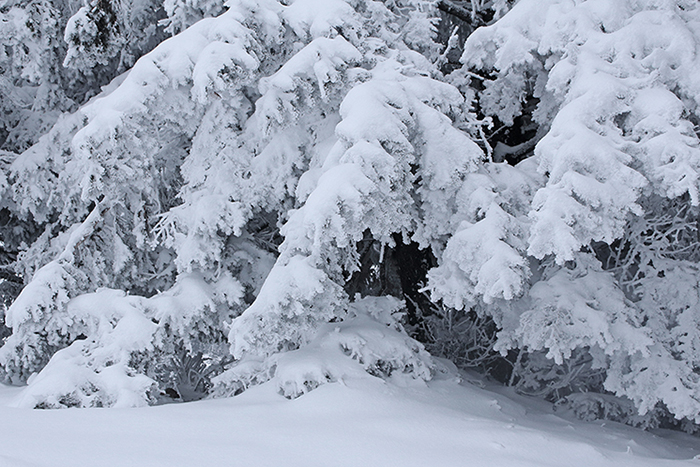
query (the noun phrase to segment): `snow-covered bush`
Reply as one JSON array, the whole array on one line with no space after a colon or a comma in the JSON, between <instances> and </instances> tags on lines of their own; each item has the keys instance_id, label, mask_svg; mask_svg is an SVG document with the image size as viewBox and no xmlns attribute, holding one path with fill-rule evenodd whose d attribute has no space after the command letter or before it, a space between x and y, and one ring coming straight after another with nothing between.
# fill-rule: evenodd
<instances>
[{"instance_id":1,"label":"snow-covered bush","mask_svg":"<svg viewBox=\"0 0 700 467\"><path fill-rule=\"evenodd\" d=\"M15 332L2 349L1 357L6 367L18 364L11 360L19 355L26 359L28 351L16 351L15 343L28 345L25 328L41 329L47 335L60 335L73 339L70 345L56 352L41 372L30 377L29 386L17 403L21 406L38 408L132 406L155 402L164 395L187 399L203 395L208 388L191 379L191 371L205 372L206 368L194 368L185 358L195 361L205 355L210 356L203 366L218 365L227 343L222 328L232 317L232 310L241 301L243 290L239 282L227 274L211 285L195 275L182 275L172 289L149 298L127 295L121 290L103 289L80 295L52 313L56 324L28 323L11 323ZM51 325L64 327L60 330L52 329Z\"/></svg>"},{"instance_id":2,"label":"snow-covered bush","mask_svg":"<svg viewBox=\"0 0 700 467\"><path fill-rule=\"evenodd\" d=\"M391 296L358 298L348 306L348 311L342 322L330 322L315 326L315 333L303 347L287 352L273 354L269 359L247 359L215 378L214 395L223 396L240 393L248 387L272 379L280 394L288 398L295 398L325 383L339 381L350 377L359 378L371 376L386 378L401 375L429 380L435 371L440 371L422 345L409 337L396 319L404 304Z\"/></svg>"}]
</instances>

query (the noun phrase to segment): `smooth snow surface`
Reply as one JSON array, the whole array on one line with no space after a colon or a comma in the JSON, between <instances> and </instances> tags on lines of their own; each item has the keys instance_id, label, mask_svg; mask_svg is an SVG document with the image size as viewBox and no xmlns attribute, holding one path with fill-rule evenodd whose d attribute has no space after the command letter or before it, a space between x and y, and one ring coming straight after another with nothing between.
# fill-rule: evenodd
<instances>
[{"instance_id":1,"label":"smooth snow surface","mask_svg":"<svg viewBox=\"0 0 700 467\"><path fill-rule=\"evenodd\" d=\"M700 453L700 440L674 433L667 439L616 424L572 422L552 414L539 403L520 398L510 398L467 383L457 384L453 381L411 382L409 386L365 379L325 385L291 402L278 395L270 383L251 389L234 398L134 409L95 409L29 410L8 407L19 390L0 385L0 467L72 467L145 466L149 467L268 466L281 467L448 466L529 467L564 466L570 467L629 466L699 466L700 461L693 458Z\"/></svg>"}]
</instances>

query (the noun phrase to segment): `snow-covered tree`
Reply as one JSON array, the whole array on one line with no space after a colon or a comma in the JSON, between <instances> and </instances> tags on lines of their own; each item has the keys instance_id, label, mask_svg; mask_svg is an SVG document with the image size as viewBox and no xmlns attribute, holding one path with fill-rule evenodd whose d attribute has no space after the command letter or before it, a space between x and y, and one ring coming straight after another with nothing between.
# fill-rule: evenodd
<instances>
[{"instance_id":1,"label":"snow-covered tree","mask_svg":"<svg viewBox=\"0 0 700 467\"><path fill-rule=\"evenodd\" d=\"M441 266L430 274L434 296L457 308L479 305L500 327L498 349L521 348L532 352L543 350L560 365L575 353L586 352L593 366L606 372L605 389L633 400L643 414L660 404L677 417L700 421L700 383L694 370L698 356L695 350L697 270L695 220L698 202L699 139L696 133L698 95L697 60L694 53L699 37L696 25L700 11L695 2L673 1L520 1L496 24L475 31L466 43L462 69L453 73L455 82L478 75L479 110L501 127L501 134L529 122L529 140L516 145L501 141L494 149L494 157L514 161L533 156L515 167L535 161L539 182L517 192L531 195L525 202L505 202L512 220L485 210L471 230L482 224L483 233L462 233L460 246L446 249ZM479 247L486 240L495 244L485 251ZM492 143L500 139L494 132Z\"/></svg>"},{"instance_id":2,"label":"snow-covered tree","mask_svg":"<svg viewBox=\"0 0 700 467\"><path fill-rule=\"evenodd\" d=\"M438 72L427 58L438 50L431 38L431 6L424 2L358 2L298 0L288 5L272 0L230 2L222 16L201 20L137 61L132 70L77 113L61 120L41 141L10 164L7 174L8 208L18 217L30 217L47 228L22 254L17 264L31 280L6 314L13 332L0 352L6 380L30 382L23 404L42 407L140 404L157 400L163 392L185 396L171 353L178 353L180 362L201 359L202 374L234 357L233 366L217 380L217 394L234 393L250 384L275 377L283 394L293 396L356 369L381 377L400 372L428 380L435 366L425 351L402 330L395 315L402 308L398 300L370 301L346 294L344 284L358 268L356 244L367 233L384 245L393 245L395 235L430 245L450 230L437 223L466 173L475 170L482 153L469 138L451 125L465 100L455 88L432 78ZM341 366L306 358L299 360L314 345L335 346ZM219 348L228 327L231 354ZM327 323L343 322L339 336Z\"/></svg>"}]
</instances>

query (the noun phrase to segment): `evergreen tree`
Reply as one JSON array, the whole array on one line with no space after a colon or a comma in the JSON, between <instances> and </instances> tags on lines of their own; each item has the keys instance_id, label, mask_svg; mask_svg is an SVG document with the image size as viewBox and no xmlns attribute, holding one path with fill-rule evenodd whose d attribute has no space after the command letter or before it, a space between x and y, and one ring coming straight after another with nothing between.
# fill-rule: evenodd
<instances>
[{"instance_id":1,"label":"evergreen tree","mask_svg":"<svg viewBox=\"0 0 700 467\"><path fill-rule=\"evenodd\" d=\"M228 336L235 365L218 380L217 392L223 394L275 376L282 392L291 397L356 367L379 376L401 371L427 380L434 365L420 345L408 337L392 315L401 308L395 301L365 301L347 295L343 286L358 266L355 245L367 231L381 243L393 243L392 234L412 235L422 221L412 218L435 209L440 200L421 192L422 180L451 193L462 175L473 168L482 155L477 146L452 126L445 113L456 115L463 99L455 88L429 78L437 72L427 59L407 44L434 55L428 4L410 2L353 4L340 0L318 4L310 0L300 0L287 6L271 0L232 2L220 17L201 20L136 62L129 74L77 113L60 121L40 143L16 159L9 167L7 188L13 212L46 222L46 231L23 253L19 263L32 279L6 314L13 332L0 352L6 380L21 382L41 370L30 382L23 404L42 407L140 404L157 401L161 393L183 395L181 364L199 359L202 376L231 359L221 348L227 326L236 315ZM278 356L332 340L340 360L357 361L325 372L309 360L296 371L295 357L287 356L288 371ZM344 331L322 339L328 322L344 320ZM419 238L427 246L438 233L422 227ZM439 159L441 149L451 154L447 168ZM284 239L277 257L278 225Z\"/></svg>"},{"instance_id":2,"label":"evergreen tree","mask_svg":"<svg viewBox=\"0 0 700 467\"><path fill-rule=\"evenodd\" d=\"M488 264L476 262L480 242L464 240L458 248L446 250L443 263L430 277L434 296L458 308L473 306L475 296L500 328L497 349L523 348L533 355L540 350L561 366L585 353L588 367L604 371L603 384L591 380L589 389L606 390L633 400L643 415L660 407L677 417L699 422L699 382L694 370L698 356L694 351L697 277L695 223L698 201L698 160L696 59L692 52L698 43L697 16L700 10L694 2L672 1L589 2L521 1L495 25L477 30L468 39L462 60L466 67L452 74L457 81L479 74L479 110L499 125L502 136L518 125L517 133L530 135L511 145L505 137L495 148L494 155L512 161L527 159L515 168L534 161L539 179L526 203L506 203L511 210L520 205L520 224L493 223L486 238L502 240L508 260L495 268L497 278L508 283L492 292ZM537 371L520 375L528 385L545 375ZM525 121L533 129L522 130Z\"/></svg>"}]
</instances>

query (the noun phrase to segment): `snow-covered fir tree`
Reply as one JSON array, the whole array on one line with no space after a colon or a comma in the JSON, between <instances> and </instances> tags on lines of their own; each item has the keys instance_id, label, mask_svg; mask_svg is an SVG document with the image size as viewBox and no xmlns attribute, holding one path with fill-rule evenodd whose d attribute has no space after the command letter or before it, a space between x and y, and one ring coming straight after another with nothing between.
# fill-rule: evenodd
<instances>
[{"instance_id":1,"label":"snow-covered fir tree","mask_svg":"<svg viewBox=\"0 0 700 467\"><path fill-rule=\"evenodd\" d=\"M522 0L496 24L476 31L468 40L462 58L465 68L453 74L457 83L469 76L479 76L479 108L503 130L530 136L510 145L505 137L494 146L493 157L525 167L534 162L540 181L530 190L517 190L531 195L516 217L518 224L496 223L487 236L503 240L501 263L477 262L468 242L448 251L430 279L434 295L461 309L481 299L500 329L497 348L541 351L560 364L584 351L588 368L603 370L603 389L633 400L643 415L660 407L679 419L700 420L700 386L696 371L699 354L695 353L697 306L697 237L699 141L697 131L698 83L697 79L698 7L695 2L673 1L574 2ZM494 288L488 277L506 281L510 288ZM523 203L505 203L512 210ZM532 158L523 149L534 147ZM488 211L480 222L489 222Z\"/></svg>"},{"instance_id":2,"label":"snow-covered fir tree","mask_svg":"<svg viewBox=\"0 0 700 467\"><path fill-rule=\"evenodd\" d=\"M11 163L7 171L7 210L45 226L43 234L21 253L18 265L29 283L7 312L6 322L14 331L1 350L5 379L19 383L31 377L25 403L34 406L132 405L154 401L168 388L181 395L197 386L181 387L187 361L198 363L197 378L235 358L233 366L216 381L218 394L275 376L285 394L296 395L324 381L342 378L342 372L319 361L286 372L277 355L315 343L329 321L342 322L343 332L331 336L339 356L378 376L401 371L427 380L435 367L422 346L408 337L392 315L401 309L396 300L370 301L347 295L342 285L357 268L355 245L368 232L384 243L393 242L391 234L411 235L421 208L418 178L447 187L476 164L482 152L452 125L445 113L455 114L464 100L456 89L430 77L437 72L424 54L435 55L430 6L421 2L352 4L339 0L332 2L299 1L287 6L274 1L232 2L219 18L201 20L139 60L125 77L117 79L99 98L59 122L40 142ZM456 168L440 168L437 150L449 151ZM278 224L285 239L278 252Z\"/></svg>"}]
</instances>

